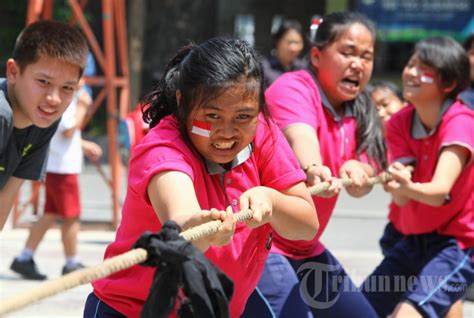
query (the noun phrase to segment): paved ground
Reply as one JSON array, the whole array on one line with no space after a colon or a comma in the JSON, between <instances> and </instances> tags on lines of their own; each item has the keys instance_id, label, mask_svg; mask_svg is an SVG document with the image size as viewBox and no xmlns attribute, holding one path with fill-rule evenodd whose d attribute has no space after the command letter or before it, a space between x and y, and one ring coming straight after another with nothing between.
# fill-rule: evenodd
<instances>
[{"instance_id":1,"label":"paved ground","mask_svg":"<svg viewBox=\"0 0 474 318\"><path fill-rule=\"evenodd\" d=\"M323 237L323 241L340 260L355 282L360 284L381 259L377 241L381 234L386 221L385 216L388 196L377 188L372 193L363 199L356 200L343 195L338 205L334 215ZM114 237L114 232L110 230L99 230L89 224L101 221L110 221L111 217L109 198L110 194L104 182L100 178L93 167L88 167L80 180L84 205L83 219L88 225L79 235L80 255L86 264L95 265L101 262L103 253L106 246ZM41 283L22 280L8 269L13 258L23 247L28 232L26 228L12 229L7 227L0 235L0 300L19 293L27 293L29 289L39 285ZM84 285L29 306L6 317L81 317L84 301L91 289L90 285ZM51 278L59 277L64 261L60 239L60 232L56 229L52 229L46 236L39 249L35 258L39 268ZM464 306L465 317L474 317L474 303L466 302ZM33 218L27 215L22 220L23 224L28 224Z\"/></svg>"}]
</instances>

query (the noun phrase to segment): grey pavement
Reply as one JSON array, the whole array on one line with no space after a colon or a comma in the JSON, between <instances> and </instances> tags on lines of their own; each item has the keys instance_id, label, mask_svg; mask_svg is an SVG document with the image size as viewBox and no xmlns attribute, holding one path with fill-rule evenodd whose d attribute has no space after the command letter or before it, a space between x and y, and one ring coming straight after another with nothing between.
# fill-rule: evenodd
<instances>
[{"instance_id":1,"label":"grey pavement","mask_svg":"<svg viewBox=\"0 0 474 318\"><path fill-rule=\"evenodd\" d=\"M379 251L378 242L386 222L388 196L377 185L371 194L361 199L353 199L343 192L333 216L322 238L325 244L341 262L356 284L360 284L375 267L382 258ZM101 262L105 248L114 238L114 232L106 227L90 226L97 223L108 222L112 219L110 199L110 191L93 166L87 166L81 178L81 186L83 205L82 219L85 225L79 236L79 255L86 265L96 265ZM0 234L0 304L3 299L21 293L26 293L30 289L42 283L24 280L8 269L14 256L23 248L28 232L26 226L36 218L27 212L21 220L23 228L12 229L7 226ZM86 284L41 301L16 312L6 315L6 317L81 317L85 299L91 290L90 284ZM47 233L35 256L35 260L40 270L52 278L59 277L64 261L59 229L55 228ZM464 317L474 317L474 304L470 302L464 302ZM28 196L28 187L25 187L20 195L24 198ZM40 206L44 203L40 200Z\"/></svg>"}]
</instances>

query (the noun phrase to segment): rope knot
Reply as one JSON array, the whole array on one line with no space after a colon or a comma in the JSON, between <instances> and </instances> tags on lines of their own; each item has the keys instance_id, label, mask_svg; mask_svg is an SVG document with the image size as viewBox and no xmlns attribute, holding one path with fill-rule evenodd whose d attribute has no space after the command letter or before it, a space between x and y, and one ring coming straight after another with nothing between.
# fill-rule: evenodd
<instances>
[{"instance_id":1,"label":"rope knot","mask_svg":"<svg viewBox=\"0 0 474 318\"><path fill-rule=\"evenodd\" d=\"M173 221L168 221L163 225L162 230L158 233L145 232L135 243L134 248L142 248L146 250L148 255L146 261L140 264L147 266L160 267L155 272L150 292L142 310L141 317L146 318L151 317L166 318L172 311L178 298L181 304L179 312L180 317L229 317L228 306L233 290L233 283L194 246L180 235L181 228ZM177 297L182 292L183 297Z\"/></svg>"},{"instance_id":2,"label":"rope knot","mask_svg":"<svg viewBox=\"0 0 474 318\"><path fill-rule=\"evenodd\" d=\"M189 256L193 254L188 251L192 248L191 243L180 236L181 228L173 221L167 221L163 226L161 231L157 233L148 232L144 232L140 238L138 239L133 248L142 248L146 250L148 254L146 261L140 264L146 266L159 267L162 269L169 266L176 266L190 260Z\"/></svg>"}]
</instances>

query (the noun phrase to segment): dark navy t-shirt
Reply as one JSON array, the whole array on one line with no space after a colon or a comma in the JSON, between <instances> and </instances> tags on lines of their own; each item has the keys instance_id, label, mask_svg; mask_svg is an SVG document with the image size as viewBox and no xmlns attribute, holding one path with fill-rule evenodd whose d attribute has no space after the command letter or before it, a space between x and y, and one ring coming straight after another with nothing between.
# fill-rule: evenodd
<instances>
[{"instance_id":1,"label":"dark navy t-shirt","mask_svg":"<svg viewBox=\"0 0 474 318\"><path fill-rule=\"evenodd\" d=\"M0 190L4 187L10 176L31 180L43 180L45 176L46 161L49 147L49 143L59 124L59 120L51 126L47 128L40 128L33 125L22 129L13 128L13 116L12 111L7 94L7 82L4 78L0 78Z\"/></svg>"}]
</instances>

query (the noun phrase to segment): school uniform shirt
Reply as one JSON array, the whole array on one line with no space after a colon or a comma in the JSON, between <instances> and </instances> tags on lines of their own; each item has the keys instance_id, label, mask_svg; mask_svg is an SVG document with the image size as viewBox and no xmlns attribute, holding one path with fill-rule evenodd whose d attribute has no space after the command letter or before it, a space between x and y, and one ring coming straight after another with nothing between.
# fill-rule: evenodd
<instances>
[{"instance_id":1,"label":"school uniform shirt","mask_svg":"<svg viewBox=\"0 0 474 318\"><path fill-rule=\"evenodd\" d=\"M50 149L47 164L47 172L50 172L60 174L80 174L83 167L83 153L81 143L81 130L76 128L71 137L66 137L62 134L67 130L77 125L76 118L78 96L86 91L82 87L74 96L70 104L64 113L61 119L57 130L50 142Z\"/></svg>"},{"instance_id":2,"label":"school uniform shirt","mask_svg":"<svg viewBox=\"0 0 474 318\"><path fill-rule=\"evenodd\" d=\"M149 132L140 144L135 147L130 163L128 187L122 213L122 220L114 242L108 246L105 254L106 258L128 251L144 231L160 231L161 225L147 195L147 188L151 178L155 175L165 171L179 171L188 175L192 180L201 209L216 208L222 210L231 205L234 212L239 212L239 198L243 192L256 186L265 186L279 190L283 190L303 181L305 177L296 160L285 138L274 124L269 125L260 117L253 144L242 150L232 163L231 171L227 171L220 165L203 160L201 156L188 146L181 136L175 117L167 116ZM238 317L243 311L247 299L256 286L269 251L271 226L267 224L252 230L240 222L236 227L232 241L227 245L220 247L210 247L204 254L234 282L234 293L230 303L230 312L232 317ZM135 266L93 283L95 294L103 301L128 317L138 317L149 292L155 268Z\"/></svg>"},{"instance_id":3,"label":"school uniform shirt","mask_svg":"<svg viewBox=\"0 0 474 318\"><path fill-rule=\"evenodd\" d=\"M430 206L413 200L401 207L392 202L390 206L389 218L397 230L405 235L429 233L434 232L456 238L461 248L474 247L474 167L473 163L474 145L474 112L458 101L447 100L442 106L439 120L437 125L431 132L426 132L412 104L392 116L387 125L387 143L394 160L407 164L415 164L415 169L412 175L412 181L421 183L430 182L433 176L442 147L452 145L458 145L467 149L470 155L460 175L454 184L445 204L439 207Z\"/></svg>"},{"instance_id":4,"label":"school uniform shirt","mask_svg":"<svg viewBox=\"0 0 474 318\"><path fill-rule=\"evenodd\" d=\"M45 177L45 172L49 143L59 124L59 120L49 127L45 128L40 128L33 125L20 129L13 127L13 114L7 92L7 82L5 78L0 78L0 190L4 187L10 177L13 176L22 179L43 181Z\"/></svg>"},{"instance_id":5,"label":"school uniform shirt","mask_svg":"<svg viewBox=\"0 0 474 318\"><path fill-rule=\"evenodd\" d=\"M283 130L295 124L306 124L314 129L318 137L323 165L330 168L332 175L338 176L341 165L348 160L357 158L355 137L356 122L350 102L346 104L344 117L340 117L329 102L323 92L318 86L314 76L308 69L284 74L265 92L266 101L272 117L281 129ZM275 235L272 251L296 259L301 259L321 254L325 249L319 239L328 223L330 217L334 209L338 195L331 198L312 197L315 204L320 226L317 236L311 241L290 241Z\"/></svg>"}]
</instances>

